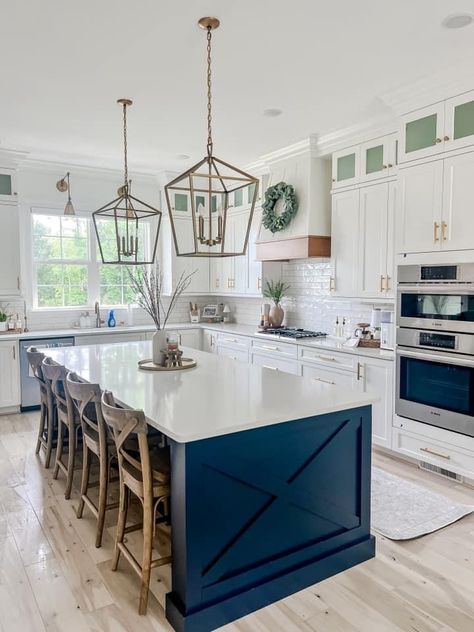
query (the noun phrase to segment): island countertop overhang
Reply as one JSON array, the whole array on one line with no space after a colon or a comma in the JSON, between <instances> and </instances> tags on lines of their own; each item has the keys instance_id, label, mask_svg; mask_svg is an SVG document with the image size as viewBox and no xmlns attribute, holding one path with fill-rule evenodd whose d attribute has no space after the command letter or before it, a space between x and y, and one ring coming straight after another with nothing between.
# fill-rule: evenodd
<instances>
[{"instance_id":1,"label":"island countertop overhang","mask_svg":"<svg viewBox=\"0 0 474 632\"><path fill-rule=\"evenodd\" d=\"M306 378L268 369L197 350L184 348L185 354L197 360L197 368L180 371L154 372L138 370L138 361L151 357L151 342L129 342L127 343L92 345L45 350L46 354L86 381L100 384L101 388L112 391L117 400L123 405L144 410L149 424L176 442L185 443L325 414L370 405L377 401L376 397L356 390L325 384Z\"/></svg>"}]
</instances>

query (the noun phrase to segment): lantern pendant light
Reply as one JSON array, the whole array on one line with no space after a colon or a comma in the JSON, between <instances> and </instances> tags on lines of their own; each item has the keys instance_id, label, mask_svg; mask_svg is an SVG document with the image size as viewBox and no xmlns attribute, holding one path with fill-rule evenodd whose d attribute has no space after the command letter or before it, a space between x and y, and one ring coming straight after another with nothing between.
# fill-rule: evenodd
<instances>
[{"instance_id":1,"label":"lantern pendant light","mask_svg":"<svg viewBox=\"0 0 474 632\"><path fill-rule=\"evenodd\" d=\"M205 157L199 162L165 186L165 193L172 232L177 256L230 257L245 254L258 191L258 179L238 168L216 157L213 152L212 124L211 55L212 31L219 27L219 20L214 17L204 17L199 20L198 25L207 32L207 145ZM234 209L236 192L240 203L241 196L248 205L243 213Z\"/></svg>"},{"instance_id":2,"label":"lantern pendant light","mask_svg":"<svg viewBox=\"0 0 474 632\"><path fill-rule=\"evenodd\" d=\"M70 178L70 174L68 171L65 176L56 183L56 188L61 192L68 191L68 199L64 211L64 216L75 216L75 211L74 207L72 203L71 195Z\"/></svg>"},{"instance_id":3,"label":"lantern pendant light","mask_svg":"<svg viewBox=\"0 0 474 632\"><path fill-rule=\"evenodd\" d=\"M155 259L162 214L159 210L134 197L131 192L131 181L128 176L127 115L127 109L133 102L128 99L120 99L116 102L122 105L123 113L124 169L124 184L117 191L118 197L93 213L93 220L102 262L106 264L141 265L153 263Z\"/></svg>"}]
</instances>

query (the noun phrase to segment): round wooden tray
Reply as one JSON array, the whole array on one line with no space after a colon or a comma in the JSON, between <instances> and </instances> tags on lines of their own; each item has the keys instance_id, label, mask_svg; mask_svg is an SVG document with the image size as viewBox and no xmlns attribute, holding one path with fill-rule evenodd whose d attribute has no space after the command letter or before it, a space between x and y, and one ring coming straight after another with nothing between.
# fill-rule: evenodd
<instances>
[{"instance_id":1,"label":"round wooden tray","mask_svg":"<svg viewBox=\"0 0 474 632\"><path fill-rule=\"evenodd\" d=\"M174 371L187 369L195 367L197 364L195 360L188 358L182 358L182 366L169 367L165 367L154 363L151 359L147 359L139 361L138 364L139 369L150 371Z\"/></svg>"}]
</instances>

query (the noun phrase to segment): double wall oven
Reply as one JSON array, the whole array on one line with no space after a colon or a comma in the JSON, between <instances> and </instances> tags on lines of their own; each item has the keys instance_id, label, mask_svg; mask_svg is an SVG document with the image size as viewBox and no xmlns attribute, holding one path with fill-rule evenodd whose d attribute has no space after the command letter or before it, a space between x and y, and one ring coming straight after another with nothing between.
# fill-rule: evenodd
<instances>
[{"instance_id":1,"label":"double wall oven","mask_svg":"<svg viewBox=\"0 0 474 632\"><path fill-rule=\"evenodd\" d=\"M437 265L407 265L398 267L397 358L396 413L400 416L474 437L474 264L441 264Z\"/></svg>"}]
</instances>

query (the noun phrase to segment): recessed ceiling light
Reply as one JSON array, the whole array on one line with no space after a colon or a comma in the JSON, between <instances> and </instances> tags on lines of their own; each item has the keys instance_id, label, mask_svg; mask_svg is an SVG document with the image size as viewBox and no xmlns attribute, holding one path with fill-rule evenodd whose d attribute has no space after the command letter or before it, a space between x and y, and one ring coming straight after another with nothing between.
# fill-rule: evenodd
<instances>
[{"instance_id":1,"label":"recessed ceiling light","mask_svg":"<svg viewBox=\"0 0 474 632\"><path fill-rule=\"evenodd\" d=\"M189 155L185 154L179 154L175 157L179 160L187 160L191 157Z\"/></svg>"},{"instance_id":2,"label":"recessed ceiling light","mask_svg":"<svg viewBox=\"0 0 474 632\"><path fill-rule=\"evenodd\" d=\"M448 16L443 20L442 25L446 28L453 29L457 29L465 27L473 23L473 16L469 14L464 14L458 13L460 14L453 14Z\"/></svg>"},{"instance_id":3,"label":"recessed ceiling light","mask_svg":"<svg viewBox=\"0 0 474 632\"><path fill-rule=\"evenodd\" d=\"M263 115L266 117L270 117L271 118L280 116L282 114L282 110L278 108L268 108L263 111Z\"/></svg>"}]
</instances>

